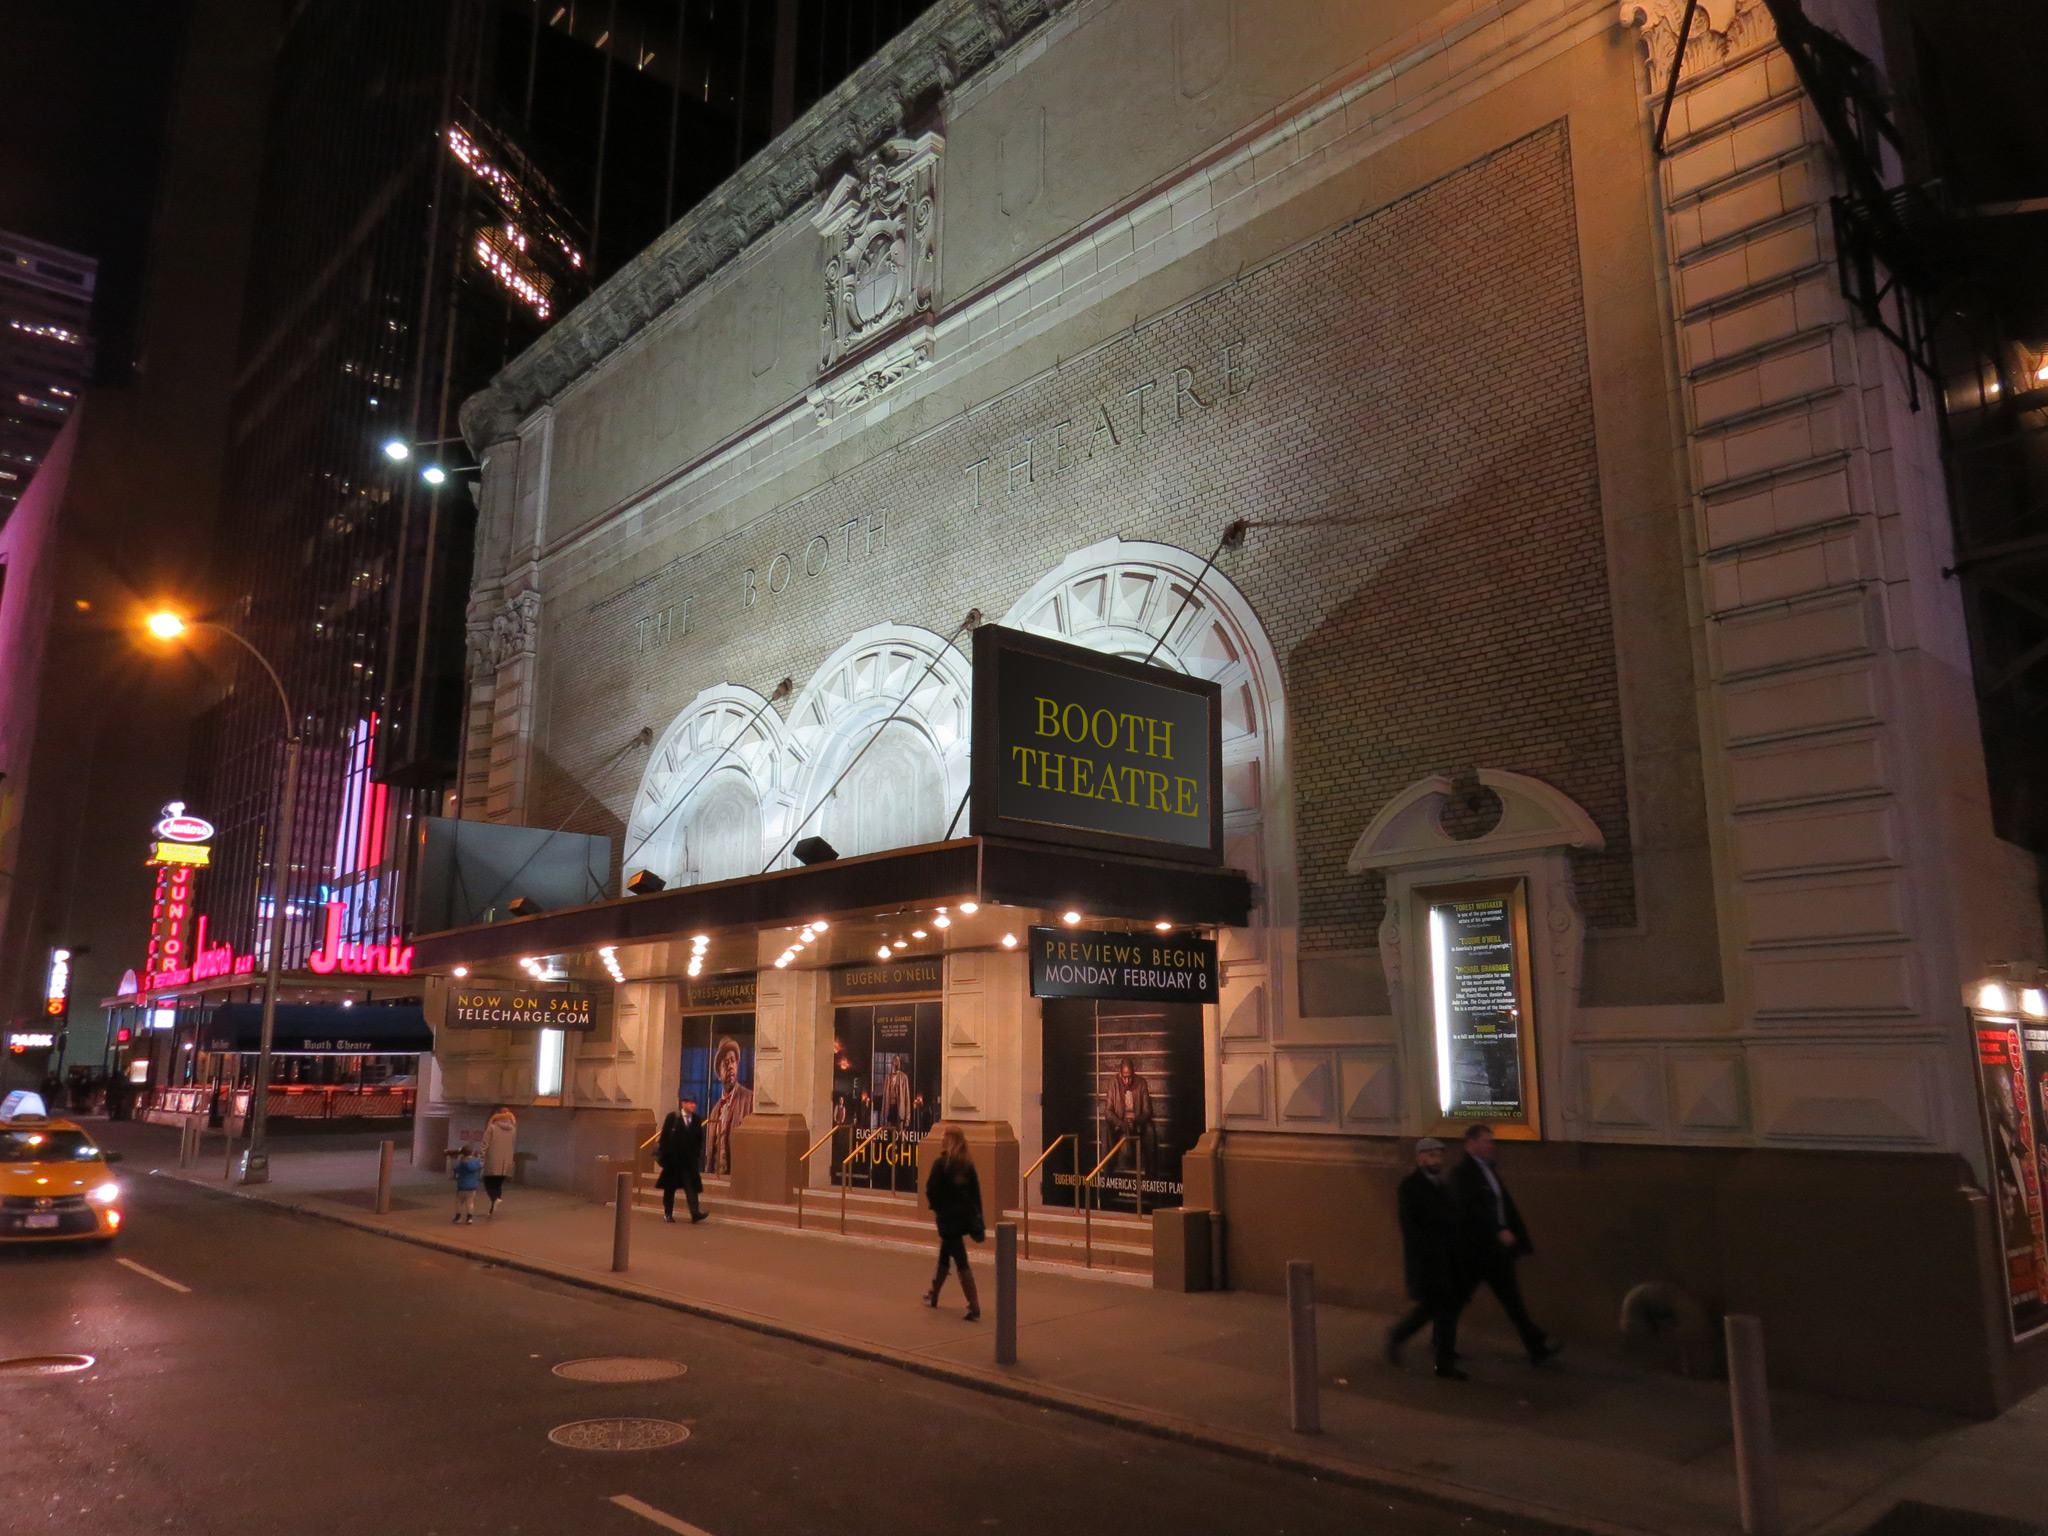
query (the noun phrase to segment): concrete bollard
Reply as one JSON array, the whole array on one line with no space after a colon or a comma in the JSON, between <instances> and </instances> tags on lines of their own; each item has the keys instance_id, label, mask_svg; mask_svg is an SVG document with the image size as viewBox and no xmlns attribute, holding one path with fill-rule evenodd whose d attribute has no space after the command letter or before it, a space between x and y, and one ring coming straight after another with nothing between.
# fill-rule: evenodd
<instances>
[{"instance_id":1,"label":"concrete bollard","mask_svg":"<svg viewBox=\"0 0 2048 1536\"><path fill-rule=\"evenodd\" d=\"M995 1358L998 1365L1014 1365L1017 1357L1017 1224L1005 1221L997 1223L995 1229L995 1303L996 1309Z\"/></svg>"},{"instance_id":2,"label":"concrete bollard","mask_svg":"<svg viewBox=\"0 0 2048 1536\"><path fill-rule=\"evenodd\" d=\"M1289 1323L1289 1371L1292 1429L1305 1435L1321 1433L1313 1264L1308 1261L1289 1261L1287 1268L1287 1303Z\"/></svg>"},{"instance_id":3,"label":"concrete bollard","mask_svg":"<svg viewBox=\"0 0 2048 1536\"><path fill-rule=\"evenodd\" d=\"M232 1180L234 1174L235 1152L235 1134L224 1126L224 1179Z\"/></svg>"},{"instance_id":4,"label":"concrete bollard","mask_svg":"<svg viewBox=\"0 0 2048 1536\"><path fill-rule=\"evenodd\" d=\"M1759 1317L1730 1314L1723 1319L1727 1353L1740 1520L1745 1536L1781 1536L1783 1525L1778 1499L1763 1334Z\"/></svg>"},{"instance_id":5,"label":"concrete bollard","mask_svg":"<svg viewBox=\"0 0 2048 1536\"><path fill-rule=\"evenodd\" d=\"M394 1144L390 1139L380 1142L375 1205L375 1213L381 1215L390 1213Z\"/></svg>"},{"instance_id":6,"label":"concrete bollard","mask_svg":"<svg viewBox=\"0 0 2048 1536\"><path fill-rule=\"evenodd\" d=\"M630 1244L632 1209L632 1173L620 1172L615 1177L615 1213L611 1270L615 1272L624 1272L628 1269Z\"/></svg>"}]
</instances>

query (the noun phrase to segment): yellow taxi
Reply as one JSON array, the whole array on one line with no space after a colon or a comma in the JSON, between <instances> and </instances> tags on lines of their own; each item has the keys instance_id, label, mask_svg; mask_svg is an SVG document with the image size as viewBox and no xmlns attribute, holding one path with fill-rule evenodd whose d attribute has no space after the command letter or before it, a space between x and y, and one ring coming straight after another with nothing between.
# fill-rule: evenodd
<instances>
[{"instance_id":1,"label":"yellow taxi","mask_svg":"<svg viewBox=\"0 0 2048 1536\"><path fill-rule=\"evenodd\" d=\"M120 1188L110 1175L108 1164L121 1159L119 1152L105 1152L74 1122L48 1116L38 1096L12 1093L0 1108L0 1244L58 1241L109 1242L121 1227Z\"/></svg>"}]
</instances>

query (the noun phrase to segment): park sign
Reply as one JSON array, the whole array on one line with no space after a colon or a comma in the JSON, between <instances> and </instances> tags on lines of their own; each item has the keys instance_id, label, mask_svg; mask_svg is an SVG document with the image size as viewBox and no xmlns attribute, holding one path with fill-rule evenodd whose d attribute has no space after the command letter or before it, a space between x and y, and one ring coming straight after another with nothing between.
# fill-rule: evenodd
<instances>
[{"instance_id":1,"label":"park sign","mask_svg":"<svg viewBox=\"0 0 2048 1536\"><path fill-rule=\"evenodd\" d=\"M1214 682L998 626L975 630L972 810L971 830L976 834L1012 837L1205 865L1222 864L1220 687Z\"/></svg>"},{"instance_id":2,"label":"park sign","mask_svg":"<svg viewBox=\"0 0 2048 1536\"><path fill-rule=\"evenodd\" d=\"M447 1027L493 1029L546 1029L570 1031L592 1031L595 1027L593 998L589 993L576 988L540 986L522 987L460 987L451 992L444 1021Z\"/></svg>"}]
</instances>

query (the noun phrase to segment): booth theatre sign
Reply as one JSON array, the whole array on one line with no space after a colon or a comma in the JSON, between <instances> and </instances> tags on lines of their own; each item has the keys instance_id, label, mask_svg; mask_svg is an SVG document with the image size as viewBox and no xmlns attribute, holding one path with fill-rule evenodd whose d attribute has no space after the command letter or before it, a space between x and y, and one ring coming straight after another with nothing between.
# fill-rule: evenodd
<instances>
[{"instance_id":1,"label":"booth theatre sign","mask_svg":"<svg viewBox=\"0 0 2048 1536\"><path fill-rule=\"evenodd\" d=\"M1208 865L1222 864L1220 687L1210 682L993 625L975 630L972 827L975 834L1017 837Z\"/></svg>"},{"instance_id":2,"label":"booth theatre sign","mask_svg":"<svg viewBox=\"0 0 2048 1536\"><path fill-rule=\"evenodd\" d=\"M1029 930L1031 991L1033 997L1155 1002L1212 1003L1218 999L1216 942L1181 933L1096 932L1034 927Z\"/></svg>"},{"instance_id":3,"label":"booth theatre sign","mask_svg":"<svg viewBox=\"0 0 2048 1536\"><path fill-rule=\"evenodd\" d=\"M560 988L514 989L488 989L466 988L451 992L445 1020L449 1027L500 1029L539 1029L590 1031L595 1028L593 1000L589 993Z\"/></svg>"}]
</instances>

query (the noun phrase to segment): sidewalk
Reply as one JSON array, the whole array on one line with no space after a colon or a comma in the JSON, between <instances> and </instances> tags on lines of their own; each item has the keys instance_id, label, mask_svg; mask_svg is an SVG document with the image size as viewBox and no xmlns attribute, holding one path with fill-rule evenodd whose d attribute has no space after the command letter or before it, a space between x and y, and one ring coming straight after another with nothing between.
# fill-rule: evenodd
<instances>
[{"instance_id":1,"label":"sidewalk","mask_svg":"<svg viewBox=\"0 0 2048 1536\"><path fill-rule=\"evenodd\" d=\"M991 1247L974 1251L986 1317L966 1325L953 1287L937 1312L917 1304L932 1267L924 1256L837 1238L710 1221L695 1227L636 1215L629 1273L609 1273L612 1212L560 1193L514 1187L495 1220L451 1226L452 1186L445 1177L397 1163L392 1214L374 1215L375 1136L272 1149L272 1183L244 1191L225 1184L217 1134L192 1170L177 1171L174 1130L124 1124L105 1128L108 1143L129 1152L129 1174L164 1174L431 1245L606 1288L1012 1395L1303 1469L1584 1530L1722 1536L1737 1529L1725 1386L1632 1368L1589 1339L1540 1371L1527 1367L1489 1300L1475 1304L1464 1342L1471 1384L1440 1382L1428 1373L1424 1339L1401 1370L1379 1358L1387 1316L1328 1305L1318 1310L1324 1434L1307 1438L1288 1431L1285 1309L1278 1298L1235 1293L1179 1295L1035 1267L1019 1276L1019 1365L993 1365ZM1990 1424L1784 1392L1773 1396L1782 1496L1789 1531L1816 1536L1860 1534L1896 1503L1911 1501L2039 1525L2048 1506L2048 1393L2038 1394Z\"/></svg>"}]
</instances>

